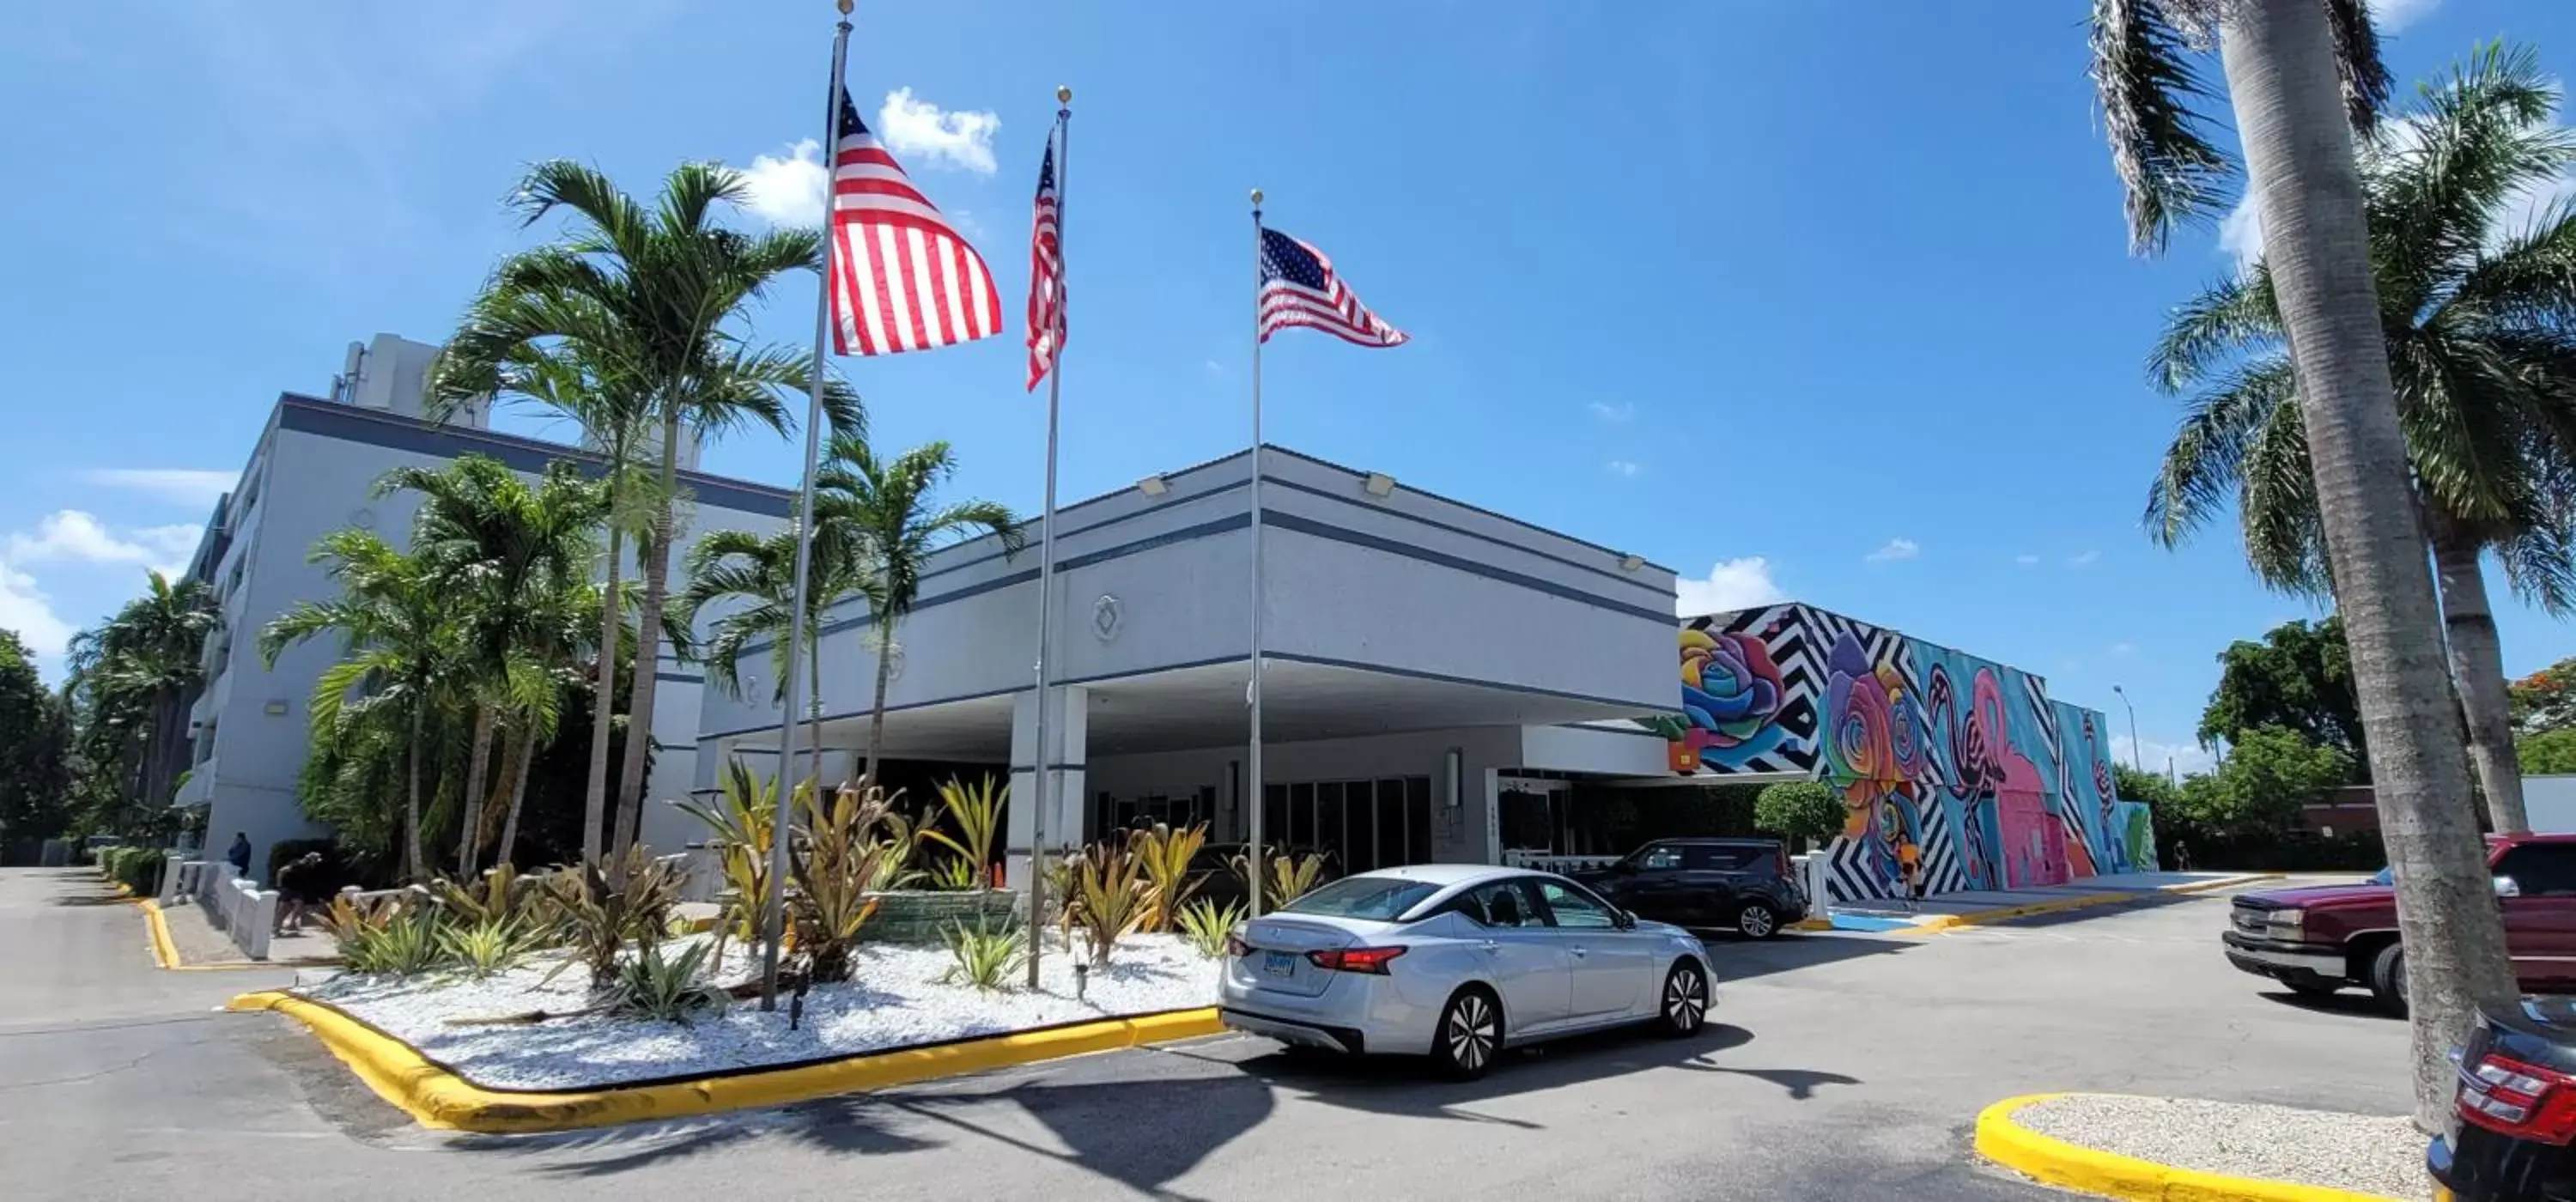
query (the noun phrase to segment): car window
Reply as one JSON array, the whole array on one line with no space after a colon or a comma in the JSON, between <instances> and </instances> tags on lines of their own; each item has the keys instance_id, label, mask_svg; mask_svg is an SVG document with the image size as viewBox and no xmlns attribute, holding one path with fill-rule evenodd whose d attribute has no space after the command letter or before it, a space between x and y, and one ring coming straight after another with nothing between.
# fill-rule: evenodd
<instances>
[{"instance_id":1,"label":"car window","mask_svg":"<svg viewBox=\"0 0 2576 1202\"><path fill-rule=\"evenodd\" d=\"M1463 894L1450 906L1481 926L1511 928L1542 925L1513 883L1506 881L1482 886Z\"/></svg>"},{"instance_id":2,"label":"car window","mask_svg":"<svg viewBox=\"0 0 2576 1202\"><path fill-rule=\"evenodd\" d=\"M2576 844L2528 843L2511 848L2495 863L2494 874L2514 879L2521 896L2576 896Z\"/></svg>"},{"instance_id":3,"label":"car window","mask_svg":"<svg viewBox=\"0 0 2576 1202\"><path fill-rule=\"evenodd\" d=\"M1617 926L1616 912L1584 890L1561 881L1539 878L1535 885L1558 927L1570 929L1611 929Z\"/></svg>"},{"instance_id":4,"label":"car window","mask_svg":"<svg viewBox=\"0 0 2576 1202\"><path fill-rule=\"evenodd\" d=\"M1663 870L1678 869L1684 866L1684 853L1682 849L1669 844L1656 844L1643 849L1638 860L1638 867L1645 870Z\"/></svg>"},{"instance_id":5,"label":"car window","mask_svg":"<svg viewBox=\"0 0 2576 1202\"><path fill-rule=\"evenodd\" d=\"M1751 865L1761 854L1757 848L1741 846L1717 845L1704 845L1691 847L1690 867L1696 870L1711 871L1736 871Z\"/></svg>"},{"instance_id":6,"label":"car window","mask_svg":"<svg viewBox=\"0 0 2576 1202\"><path fill-rule=\"evenodd\" d=\"M1399 878L1362 875L1334 881L1302 896L1279 908L1278 912L1390 921L1439 890L1434 885Z\"/></svg>"}]
</instances>

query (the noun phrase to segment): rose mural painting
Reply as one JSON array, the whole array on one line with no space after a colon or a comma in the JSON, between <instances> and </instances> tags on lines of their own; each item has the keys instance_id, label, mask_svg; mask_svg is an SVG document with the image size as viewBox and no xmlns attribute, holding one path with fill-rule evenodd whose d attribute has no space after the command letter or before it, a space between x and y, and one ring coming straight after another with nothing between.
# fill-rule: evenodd
<instances>
[{"instance_id":1,"label":"rose mural painting","mask_svg":"<svg viewBox=\"0 0 2576 1202\"><path fill-rule=\"evenodd\" d=\"M1894 897L1901 889L1896 848L1914 844L1930 891L2018 888L2156 867L2151 829L2142 805L2118 800L2100 713L2053 699L2038 676L1810 606L1792 603L1689 619L1679 633L1682 717L1664 725L1672 770L1685 776L1806 776L1836 789L1848 806L1844 834L1825 849L1829 901Z\"/></svg>"}]
</instances>

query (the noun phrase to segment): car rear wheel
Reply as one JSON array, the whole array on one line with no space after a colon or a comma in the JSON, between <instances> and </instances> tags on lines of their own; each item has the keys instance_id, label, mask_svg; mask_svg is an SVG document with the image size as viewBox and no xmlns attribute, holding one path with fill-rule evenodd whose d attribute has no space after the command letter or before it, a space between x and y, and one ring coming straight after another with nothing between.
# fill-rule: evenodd
<instances>
[{"instance_id":1,"label":"car rear wheel","mask_svg":"<svg viewBox=\"0 0 2576 1202\"><path fill-rule=\"evenodd\" d=\"M1432 1051L1433 1058L1445 1075L1462 1080L1480 1078L1489 1070L1502 1045L1503 1020L1499 1005L1492 995L1480 987L1470 986L1455 993L1442 1011Z\"/></svg>"},{"instance_id":2,"label":"car rear wheel","mask_svg":"<svg viewBox=\"0 0 2576 1202\"><path fill-rule=\"evenodd\" d=\"M1752 901L1744 904L1737 912L1735 924L1737 931L1746 938L1756 940L1767 939L1778 933L1778 915L1766 902Z\"/></svg>"},{"instance_id":3,"label":"car rear wheel","mask_svg":"<svg viewBox=\"0 0 2576 1202\"><path fill-rule=\"evenodd\" d=\"M2374 1001L2381 1010L2393 1016L2404 1017L2408 1011L2403 945L2392 943L2379 951L2372 960L2368 980Z\"/></svg>"},{"instance_id":4,"label":"car rear wheel","mask_svg":"<svg viewBox=\"0 0 2576 1202\"><path fill-rule=\"evenodd\" d=\"M1702 1029L1709 1002L1709 988L1706 973L1696 961L1685 959L1676 963L1669 971L1661 994L1658 1025L1665 1034L1677 1038L1693 1036Z\"/></svg>"}]
</instances>

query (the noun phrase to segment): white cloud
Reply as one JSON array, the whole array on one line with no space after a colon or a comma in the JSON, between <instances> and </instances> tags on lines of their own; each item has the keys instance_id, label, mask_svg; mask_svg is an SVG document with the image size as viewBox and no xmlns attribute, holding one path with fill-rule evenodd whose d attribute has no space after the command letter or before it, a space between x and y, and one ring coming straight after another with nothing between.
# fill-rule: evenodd
<instances>
[{"instance_id":1,"label":"white cloud","mask_svg":"<svg viewBox=\"0 0 2576 1202\"><path fill-rule=\"evenodd\" d=\"M0 560L0 628L14 631L37 660L41 676L57 681L63 670L63 658L74 628L53 611L50 599L39 589L34 578Z\"/></svg>"},{"instance_id":2,"label":"white cloud","mask_svg":"<svg viewBox=\"0 0 2576 1202\"><path fill-rule=\"evenodd\" d=\"M2186 776L2209 771L2215 767L2216 759L2213 753L2191 742L2172 743L2149 739L2135 740L2137 755L2132 755L2133 740L2126 733L2112 737L2111 746L2115 762L2162 775L2173 769Z\"/></svg>"},{"instance_id":3,"label":"white cloud","mask_svg":"<svg viewBox=\"0 0 2576 1202\"><path fill-rule=\"evenodd\" d=\"M2042 556L2035 554L2025 553L2015 556L2015 563L2024 567L2035 566L2041 562Z\"/></svg>"},{"instance_id":4,"label":"white cloud","mask_svg":"<svg viewBox=\"0 0 2576 1202\"><path fill-rule=\"evenodd\" d=\"M1213 359L1204 360L1203 366L1206 373L1211 379L1221 378L1226 374L1224 366L1219 362Z\"/></svg>"},{"instance_id":5,"label":"white cloud","mask_svg":"<svg viewBox=\"0 0 2576 1202\"><path fill-rule=\"evenodd\" d=\"M1593 415L1603 421L1613 423L1627 423L1634 418L1636 410L1634 402L1622 402L1614 405L1606 402L1596 400L1588 403L1587 408Z\"/></svg>"},{"instance_id":6,"label":"white cloud","mask_svg":"<svg viewBox=\"0 0 2576 1202\"><path fill-rule=\"evenodd\" d=\"M813 228L821 225L829 172L820 159L819 142L807 138L790 147L787 156L757 155L743 173L748 188L747 208L772 226Z\"/></svg>"},{"instance_id":7,"label":"white cloud","mask_svg":"<svg viewBox=\"0 0 2576 1202\"><path fill-rule=\"evenodd\" d=\"M1642 470L1640 465L1633 461L1622 459L1612 459L1606 465L1607 469L1613 473L1625 477L1634 477Z\"/></svg>"},{"instance_id":8,"label":"white cloud","mask_svg":"<svg viewBox=\"0 0 2576 1202\"><path fill-rule=\"evenodd\" d=\"M2381 33L2393 33L2399 31L2428 15L2441 4L2441 0L2375 0L2368 6L2372 20Z\"/></svg>"},{"instance_id":9,"label":"white cloud","mask_svg":"<svg viewBox=\"0 0 2576 1202\"><path fill-rule=\"evenodd\" d=\"M2078 568L2089 566L2098 561L2101 554L2098 550L2089 549L2069 557L2067 561L2068 566Z\"/></svg>"},{"instance_id":10,"label":"white cloud","mask_svg":"<svg viewBox=\"0 0 2576 1202\"><path fill-rule=\"evenodd\" d=\"M922 165L953 167L988 176L998 170L991 143L1001 121L991 111L943 110L935 104L915 98L908 87L889 93L879 112L877 131L887 147L899 156Z\"/></svg>"},{"instance_id":11,"label":"white cloud","mask_svg":"<svg viewBox=\"0 0 2576 1202\"><path fill-rule=\"evenodd\" d=\"M199 541L200 527L185 524L149 527L116 534L91 513L67 508L41 518L34 532L11 532L5 541L9 560L19 563L58 562L146 565L174 577L184 570L184 561Z\"/></svg>"},{"instance_id":12,"label":"white cloud","mask_svg":"<svg viewBox=\"0 0 2576 1202\"><path fill-rule=\"evenodd\" d=\"M1690 617L1775 604L1789 599L1787 594L1773 581L1767 559L1760 555L1716 562L1706 579L1684 577L1677 581L1676 611L1679 616Z\"/></svg>"},{"instance_id":13,"label":"white cloud","mask_svg":"<svg viewBox=\"0 0 2576 1202\"><path fill-rule=\"evenodd\" d=\"M2219 248L2236 259L2239 275L2247 274L2262 256L2264 243L2263 220L2258 198L2250 189L2239 203L2222 221L2219 228Z\"/></svg>"},{"instance_id":14,"label":"white cloud","mask_svg":"<svg viewBox=\"0 0 2576 1202\"><path fill-rule=\"evenodd\" d=\"M1877 563L1911 559L1918 557L1920 553L1919 545L1913 540L1899 537L1890 539L1886 544L1864 556L1864 562Z\"/></svg>"},{"instance_id":15,"label":"white cloud","mask_svg":"<svg viewBox=\"0 0 2576 1202\"><path fill-rule=\"evenodd\" d=\"M235 473L212 470L149 468L145 469L94 469L82 473L82 479L89 484L145 492L172 502L194 506L210 506L233 487L237 478Z\"/></svg>"},{"instance_id":16,"label":"white cloud","mask_svg":"<svg viewBox=\"0 0 2576 1202\"><path fill-rule=\"evenodd\" d=\"M2110 650L2113 655L2123 657L2133 655L2137 649L2137 645L2132 641L2123 640L2112 645Z\"/></svg>"}]
</instances>

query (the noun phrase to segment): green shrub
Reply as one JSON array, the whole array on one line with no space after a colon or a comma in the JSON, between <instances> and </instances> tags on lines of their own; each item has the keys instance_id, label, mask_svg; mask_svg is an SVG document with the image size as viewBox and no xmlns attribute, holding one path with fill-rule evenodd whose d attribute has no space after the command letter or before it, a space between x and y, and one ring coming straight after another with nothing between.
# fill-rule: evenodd
<instances>
[{"instance_id":1,"label":"green shrub","mask_svg":"<svg viewBox=\"0 0 2576 1202\"><path fill-rule=\"evenodd\" d=\"M713 945L709 941L694 941L675 956L665 957L658 936L639 940L635 954L617 966L614 981L613 1012L667 1021L684 1022L699 1011L722 1011L731 1000L726 992L696 979Z\"/></svg>"},{"instance_id":2,"label":"green shrub","mask_svg":"<svg viewBox=\"0 0 2576 1202\"><path fill-rule=\"evenodd\" d=\"M100 861L103 876L111 882L124 885L137 895L148 895L157 888L165 854L161 849L118 847L103 852Z\"/></svg>"},{"instance_id":3,"label":"green shrub","mask_svg":"<svg viewBox=\"0 0 2576 1202\"><path fill-rule=\"evenodd\" d=\"M1150 932L1163 932L1173 930L1177 914L1199 882L1190 876L1190 868L1207 839L1207 826L1203 823L1177 830L1159 822L1149 828L1133 832L1129 837L1129 849L1148 881L1146 912L1140 929Z\"/></svg>"},{"instance_id":4,"label":"green shrub","mask_svg":"<svg viewBox=\"0 0 2576 1202\"><path fill-rule=\"evenodd\" d=\"M656 941L664 935L680 898L682 881L678 874L639 844L630 848L625 860L606 871L596 862L545 876L545 898L542 911L556 938L576 952L564 964L583 963L589 968L594 987L609 985L616 976L618 956L628 944Z\"/></svg>"},{"instance_id":5,"label":"green shrub","mask_svg":"<svg viewBox=\"0 0 2576 1202\"><path fill-rule=\"evenodd\" d=\"M1185 941L1205 958L1214 959L1224 954L1228 940L1234 929L1245 919L1246 911L1240 903L1228 903L1221 908L1206 899L1190 903L1178 914L1177 922Z\"/></svg>"},{"instance_id":6,"label":"green shrub","mask_svg":"<svg viewBox=\"0 0 2576 1202\"><path fill-rule=\"evenodd\" d=\"M1094 967L1106 966L1118 941L1139 930L1149 917L1154 887L1141 860L1114 838L1088 848L1072 858L1073 882L1065 901L1067 926L1082 931Z\"/></svg>"},{"instance_id":7,"label":"green shrub","mask_svg":"<svg viewBox=\"0 0 2576 1202\"><path fill-rule=\"evenodd\" d=\"M1843 833L1849 812L1844 800L1832 787L1809 780L1766 785L1757 796L1755 806L1755 826L1792 842L1802 841L1813 846L1822 846Z\"/></svg>"},{"instance_id":8,"label":"green shrub","mask_svg":"<svg viewBox=\"0 0 2576 1202\"><path fill-rule=\"evenodd\" d=\"M1015 924L1005 924L997 929L982 921L970 929L960 921L946 936L946 942L955 963L938 979L945 983L965 983L983 992L1002 988L1009 975L1024 964L1027 944L1024 932Z\"/></svg>"}]
</instances>

